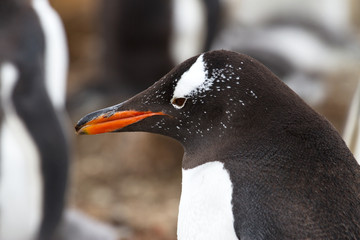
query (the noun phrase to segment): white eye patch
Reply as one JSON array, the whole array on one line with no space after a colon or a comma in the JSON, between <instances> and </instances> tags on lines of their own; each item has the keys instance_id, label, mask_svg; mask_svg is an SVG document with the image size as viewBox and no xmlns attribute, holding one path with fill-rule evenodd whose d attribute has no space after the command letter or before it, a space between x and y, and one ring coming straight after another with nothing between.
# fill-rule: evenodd
<instances>
[{"instance_id":1,"label":"white eye patch","mask_svg":"<svg viewBox=\"0 0 360 240\"><path fill-rule=\"evenodd\" d=\"M203 54L198 57L198 58L194 64L182 75L175 88L173 96L170 103L172 103L177 99L185 98L186 99L199 93L199 92L203 92L209 90L213 83L213 79L207 79L207 72L205 68L205 64L203 60ZM176 108L180 108L178 105Z\"/></svg>"}]
</instances>

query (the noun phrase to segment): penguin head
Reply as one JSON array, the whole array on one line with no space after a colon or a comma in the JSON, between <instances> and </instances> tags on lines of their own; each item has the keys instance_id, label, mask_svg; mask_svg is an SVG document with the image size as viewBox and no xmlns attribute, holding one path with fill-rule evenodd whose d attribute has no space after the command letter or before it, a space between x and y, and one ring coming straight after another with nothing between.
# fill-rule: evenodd
<instances>
[{"instance_id":1,"label":"penguin head","mask_svg":"<svg viewBox=\"0 0 360 240\"><path fill-rule=\"evenodd\" d=\"M228 51L221 50L208 52L189 59L176 67L151 87L120 104L90 113L81 119L77 124L75 128L78 134L96 134L110 132L142 131L160 134L174 138L181 142L187 150L194 142L205 142L209 139L221 139L225 141L229 135L253 134L248 131L254 129L260 131L266 124L265 118L271 121L270 115L276 115L274 110L278 110L285 105L289 105L289 101L286 95L292 95L297 98L295 94L262 64L248 56Z\"/></svg>"}]
</instances>

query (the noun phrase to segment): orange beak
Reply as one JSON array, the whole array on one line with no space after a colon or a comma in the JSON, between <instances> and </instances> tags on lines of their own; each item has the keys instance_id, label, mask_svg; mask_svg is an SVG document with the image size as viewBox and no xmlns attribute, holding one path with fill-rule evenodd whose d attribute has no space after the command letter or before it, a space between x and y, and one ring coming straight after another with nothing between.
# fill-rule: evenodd
<instances>
[{"instance_id":1,"label":"orange beak","mask_svg":"<svg viewBox=\"0 0 360 240\"><path fill-rule=\"evenodd\" d=\"M145 111L146 112L130 110L126 111L115 112L111 114L105 112L97 116L89 118L92 114L90 114L79 121L75 128L78 135L79 134L87 134L91 135L115 131L137 122L149 117L157 115L167 115L161 112L157 112Z\"/></svg>"}]
</instances>

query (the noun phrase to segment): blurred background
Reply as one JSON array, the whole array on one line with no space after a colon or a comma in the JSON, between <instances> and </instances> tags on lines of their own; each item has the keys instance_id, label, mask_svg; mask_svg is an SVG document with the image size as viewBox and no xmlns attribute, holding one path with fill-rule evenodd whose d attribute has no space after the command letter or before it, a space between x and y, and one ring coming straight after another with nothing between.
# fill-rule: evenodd
<instances>
[{"instance_id":1,"label":"blurred background","mask_svg":"<svg viewBox=\"0 0 360 240\"><path fill-rule=\"evenodd\" d=\"M342 134L350 104L360 76L359 66L360 54L359 41L360 19L360 2L356 0L332 0L310 1L278 0L274 1L258 0L106 0L52 0L51 2L62 18L66 29L70 52L70 69L68 81L68 108L73 124L82 116L90 111L117 103L146 88L180 62L203 51L213 49L230 49L248 54L263 62L296 91L313 107L328 118ZM168 138L142 133L124 133L93 136L74 136L72 172L69 204L82 210L93 217L116 227L122 239L176 239L176 224L181 182L181 169L182 147L176 142Z\"/></svg>"},{"instance_id":2,"label":"blurred background","mask_svg":"<svg viewBox=\"0 0 360 240\"><path fill-rule=\"evenodd\" d=\"M118 103L145 89L164 75L173 67L188 58L207 50L218 49L227 49L248 54L264 63L316 110L327 117L338 130L343 135L352 101L358 85L360 77L360 0L352 0L198 0L49 0L59 14L64 24L68 42L70 59L67 86L67 109L71 123L68 130L73 139L68 198L68 207L78 209L95 219L111 226L120 239L143 240L158 239L165 240L176 239L177 214L181 188L181 162L183 151L181 145L169 138L143 133L127 133L92 136L75 136L73 127L80 118L89 112Z\"/></svg>"}]
</instances>

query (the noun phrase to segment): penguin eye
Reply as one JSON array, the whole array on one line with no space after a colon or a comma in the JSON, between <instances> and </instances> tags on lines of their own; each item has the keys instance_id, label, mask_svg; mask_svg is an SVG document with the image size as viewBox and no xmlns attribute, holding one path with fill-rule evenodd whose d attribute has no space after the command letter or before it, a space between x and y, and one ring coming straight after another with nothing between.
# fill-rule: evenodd
<instances>
[{"instance_id":1,"label":"penguin eye","mask_svg":"<svg viewBox=\"0 0 360 240\"><path fill-rule=\"evenodd\" d=\"M172 105L176 108L180 109L181 108L185 105L187 99L185 98L173 98L171 101Z\"/></svg>"}]
</instances>

